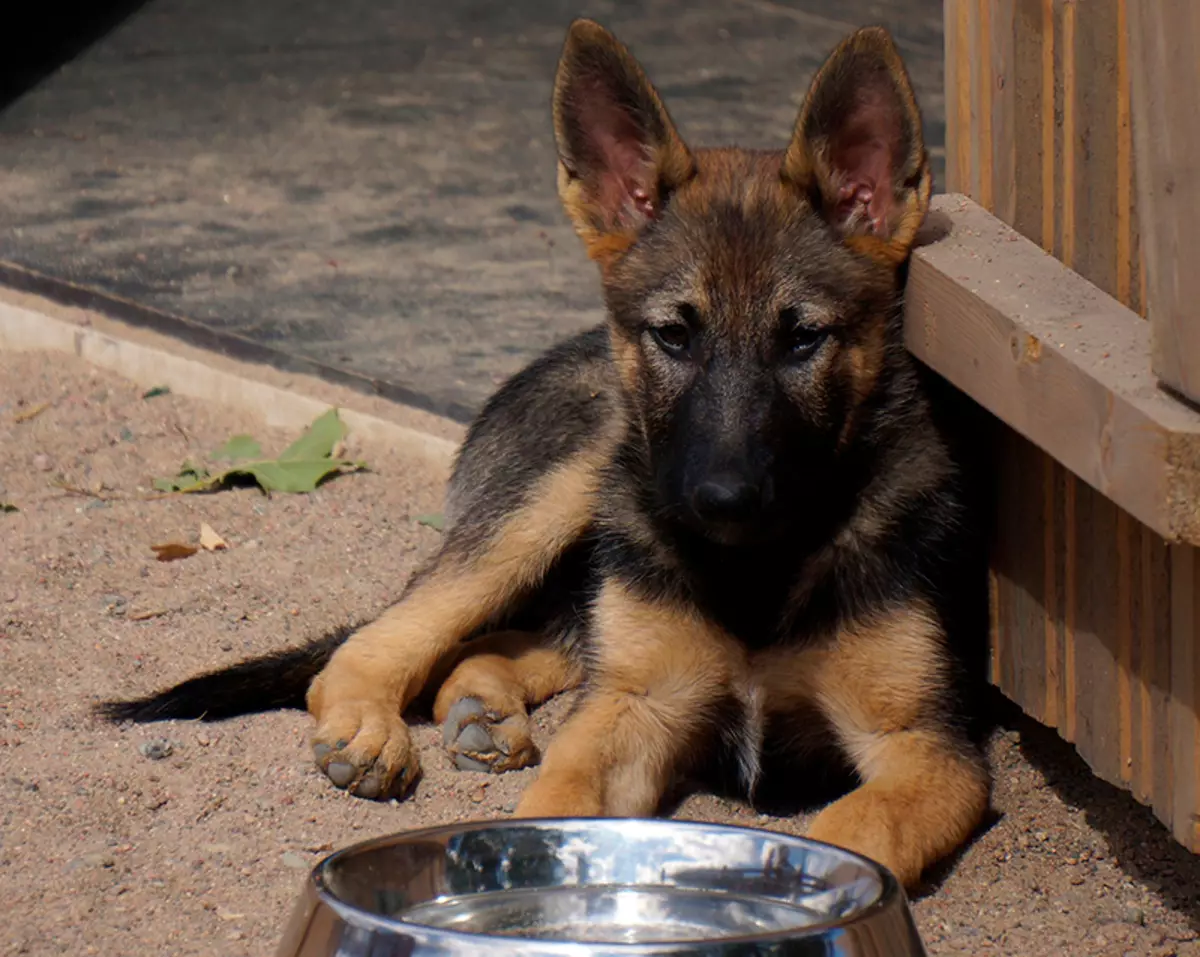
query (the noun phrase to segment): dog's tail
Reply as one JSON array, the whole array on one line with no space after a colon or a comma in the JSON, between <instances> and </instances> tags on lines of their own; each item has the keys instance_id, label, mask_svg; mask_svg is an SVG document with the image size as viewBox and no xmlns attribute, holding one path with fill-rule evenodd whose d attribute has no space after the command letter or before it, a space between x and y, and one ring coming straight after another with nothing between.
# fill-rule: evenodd
<instances>
[{"instance_id":1,"label":"dog's tail","mask_svg":"<svg viewBox=\"0 0 1200 957\"><path fill-rule=\"evenodd\" d=\"M271 653L191 678L170 688L138 699L107 701L96 706L95 711L100 717L113 722L128 721L139 723L176 719L215 721L265 711L304 708L307 688L335 651L356 629L345 627L301 647Z\"/></svg>"}]
</instances>

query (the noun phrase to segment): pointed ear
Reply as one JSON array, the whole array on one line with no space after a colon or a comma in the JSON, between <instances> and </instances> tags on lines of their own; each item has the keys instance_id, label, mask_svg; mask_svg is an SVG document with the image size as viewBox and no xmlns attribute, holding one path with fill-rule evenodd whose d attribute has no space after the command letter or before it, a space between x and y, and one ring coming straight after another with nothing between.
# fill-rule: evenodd
<instances>
[{"instance_id":1,"label":"pointed ear","mask_svg":"<svg viewBox=\"0 0 1200 957\"><path fill-rule=\"evenodd\" d=\"M652 85L628 50L604 28L590 20L577 20L571 25L559 62L553 98L553 118L559 161L559 193L567 212L593 258L607 266L636 241L639 231L659 215L671 192L694 175L694 162Z\"/></svg>"},{"instance_id":2,"label":"pointed ear","mask_svg":"<svg viewBox=\"0 0 1200 957\"><path fill-rule=\"evenodd\" d=\"M898 264L908 255L929 205L932 178L921 130L921 119L907 72L891 38L885 29L875 27L856 31L836 49L813 79L783 163L783 178L805 193L820 213L851 247L885 263Z\"/></svg>"}]
</instances>

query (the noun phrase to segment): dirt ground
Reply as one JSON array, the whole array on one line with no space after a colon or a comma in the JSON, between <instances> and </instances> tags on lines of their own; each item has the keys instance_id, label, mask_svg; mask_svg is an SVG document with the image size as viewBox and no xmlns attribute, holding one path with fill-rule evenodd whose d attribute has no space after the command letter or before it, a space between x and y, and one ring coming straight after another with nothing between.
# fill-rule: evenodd
<instances>
[{"instance_id":1,"label":"dirt ground","mask_svg":"<svg viewBox=\"0 0 1200 957\"><path fill-rule=\"evenodd\" d=\"M173 474L184 458L212 449L236 432L251 432L274 452L292 439L241 413L167 395L144 400L141 388L64 355L0 353L0 498L20 511L0 514L0 941L2 954L263 955L273 952L307 869L334 847L409 827L505 814L529 779L529 771L498 777L456 771L438 747L436 728L417 729L426 775L412 798L401 804L378 804L347 797L318 776L309 759L306 715L279 712L216 724L176 723L118 729L95 721L88 708L102 698L148 691L209 667L318 635L331 627L375 614L394 598L417 558L436 545L438 533L415 519L439 508L442 477L379 448L352 446L372 471L337 478L313 494L271 497L246 489L209 495L151 498L152 477ZM1180 849L1150 814L1122 792L1094 780L1070 747L1020 717L1010 716L992 742L996 814L988 829L914 899L919 925L932 954L1200 956L1200 861ZM678 814L799 832L803 820L771 818L734 803L697 795ZM230 548L168 563L155 561L151 544L196 538L202 521L224 536ZM565 704L558 700L538 713L543 744Z\"/></svg>"}]
</instances>

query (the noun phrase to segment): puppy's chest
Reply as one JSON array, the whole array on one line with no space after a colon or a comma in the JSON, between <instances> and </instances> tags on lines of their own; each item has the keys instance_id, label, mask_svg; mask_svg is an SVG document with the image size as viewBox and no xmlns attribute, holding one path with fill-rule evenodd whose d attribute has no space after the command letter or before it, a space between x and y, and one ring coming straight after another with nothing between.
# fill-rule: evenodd
<instances>
[{"instance_id":1,"label":"puppy's chest","mask_svg":"<svg viewBox=\"0 0 1200 957\"><path fill-rule=\"evenodd\" d=\"M804 563L792 556L773 556L762 558L743 556L728 556L724 560L689 564L687 571L689 590L701 612L751 651L766 648L784 641L802 640L804 635L797 633L798 617L805 607L796 601Z\"/></svg>"}]
</instances>

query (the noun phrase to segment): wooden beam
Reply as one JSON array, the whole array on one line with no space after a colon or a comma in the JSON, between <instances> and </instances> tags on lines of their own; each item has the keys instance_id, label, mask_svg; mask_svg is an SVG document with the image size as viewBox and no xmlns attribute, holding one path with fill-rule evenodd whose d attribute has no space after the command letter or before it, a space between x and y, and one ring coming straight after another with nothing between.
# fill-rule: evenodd
<instances>
[{"instance_id":1,"label":"wooden beam","mask_svg":"<svg viewBox=\"0 0 1200 957\"><path fill-rule=\"evenodd\" d=\"M1162 382L1192 400L1200 403L1200 271L1192 260L1200 242L1200 119L1196 112L1196 92L1200 87L1200 5L1194 0L1144 0L1129 3L1127 15L1133 99L1133 127L1139 218L1146 259L1149 316L1153 327L1152 367Z\"/></svg>"},{"instance_id":2,"label":"wooden beam","mask_svg":"<svg viewBox=\"0 0 1200 957\"><path fill-rule=\"evenodd\" d=\"M1150 331L1145 321L966 197L949 195L935 198L920 247L913 254L906 296L906 342L915 356L1080 478L1171 543L1200 544L1200 412L1159 389L1149 366Z\"/></svg>"}]
</instances>

